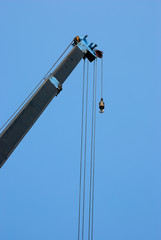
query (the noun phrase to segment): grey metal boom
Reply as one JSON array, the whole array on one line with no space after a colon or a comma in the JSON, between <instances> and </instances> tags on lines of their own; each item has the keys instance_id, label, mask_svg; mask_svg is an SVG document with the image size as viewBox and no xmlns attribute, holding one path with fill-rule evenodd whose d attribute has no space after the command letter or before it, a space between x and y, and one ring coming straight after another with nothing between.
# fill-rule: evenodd
<instances>
[{"instance_id":1,"label":"grey metal boom","mask_svg":"<svg viewBox=\"0 0 161 240\"><path fill-rule=\"evenodd\" d=\"M62 85L67 78L83 57L87 57L92 62L96 57L88 45L86 47L84 44L82 49L82 41L86 41L86 37L75 42L74 47L59 65L49 77L50 78L46 79L38 89L17 114L0 135L0 168L2 166L20 142L36 121L47 106L51 101L60 91Z\"/></svg>"}]
</instances>

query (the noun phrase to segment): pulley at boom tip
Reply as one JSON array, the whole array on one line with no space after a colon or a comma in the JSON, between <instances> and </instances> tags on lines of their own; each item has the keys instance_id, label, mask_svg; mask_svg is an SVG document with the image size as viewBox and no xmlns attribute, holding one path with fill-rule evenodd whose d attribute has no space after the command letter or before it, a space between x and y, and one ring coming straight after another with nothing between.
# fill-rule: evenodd
<instances>
[{"instance_id":1,"label":"pulley at boom tip","mask_svg":"<svg viewBox=\"0 0 161 240\"><path fill-rule=\"evenodd\" d=\"M94 61L97 58L102 58L103 54L103 52L97 49L96 50L97 44L94 44L93 42L89 44L87 40L88 35L86 35L83 37L76 36L73 40L72 46L73 44L73 46L77 46L79 48L85 53L84 58L85 59L87 58L90 62Z\"/></svg>"}]
</instances>

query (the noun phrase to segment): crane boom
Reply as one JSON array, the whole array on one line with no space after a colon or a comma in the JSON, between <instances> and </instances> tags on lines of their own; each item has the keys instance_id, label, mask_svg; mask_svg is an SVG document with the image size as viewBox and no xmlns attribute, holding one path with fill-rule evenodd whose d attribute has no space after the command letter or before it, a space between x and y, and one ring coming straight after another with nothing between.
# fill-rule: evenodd
<instances>
[{"instance_id":1,"label":"crane boom","mask_svg":"<svg viewBox=\"0 0 161 240\"><path fill-rule=\"evenodd\" d=\"M0 168L2 166L14 150L42 113L51 101L61 90L62 85L67 78L81 60L83 58L87 58L91 63L97 56L92 45L87 43L86 36L83 38L78 37L74 38L73 48L59 65L40 86L27 102L16 115L3 131L0 135Z\"/></svg>"}]
</instances>

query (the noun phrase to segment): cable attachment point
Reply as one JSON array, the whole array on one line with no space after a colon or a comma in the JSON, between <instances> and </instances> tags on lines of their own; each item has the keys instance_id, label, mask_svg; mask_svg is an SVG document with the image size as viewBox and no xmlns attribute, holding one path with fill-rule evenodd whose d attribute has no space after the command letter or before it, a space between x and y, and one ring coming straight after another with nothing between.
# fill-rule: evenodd
<instances>
[{"instance_id":1,"label":"cable attachment point","mask_svg":"<svg viewBox=\"0 0 161 240\"><path fill-rule=\"evenodd\" d=\"M101 102L100 100L99 105L100 112L99 110L100 113L104 113L105 103L104 105L103 98L101 98Z\"/></svg>"},{"instance_id":2,"label":"cable attachment point","mask_svg":"<svg viewBox=\"0 0 161 240\"><path fill-rule=\"evenodd\" d=\"M102 58L103 56L103 52L97 49L93 50L95 51L95 53L98 58ZM95 47L95 46L94 45L94 47Z\"/></svg>"}]
</instances>

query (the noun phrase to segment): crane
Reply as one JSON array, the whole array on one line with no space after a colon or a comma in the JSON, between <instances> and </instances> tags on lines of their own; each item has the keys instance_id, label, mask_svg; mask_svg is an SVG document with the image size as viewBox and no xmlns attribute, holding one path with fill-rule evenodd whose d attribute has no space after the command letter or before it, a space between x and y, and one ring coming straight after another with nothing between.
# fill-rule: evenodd
<instances>
[{"instance_id":1,"label":"crane","mask_svg":"<svg viewBox=\"0 0 161 240\"><path fill-rule=\"evenodd\" d=\"M49 75L39 87L32 95L29 99L17 113L4 129L0 135L0 166L1 168L11 154L36 121L54 97L58 95L62 90L62 86L65 81L70 74L81 60L86 58L91 62L95 60L98 57L102 58L102 52L95 49L97 45L92 43L89 44L87 40L87 35L83 37L76 36L72 42L73 47L71 51L67 55L60 63L56 69ZM102 100L100 109L103 109Z\"/></svg>"}]
</instances>

